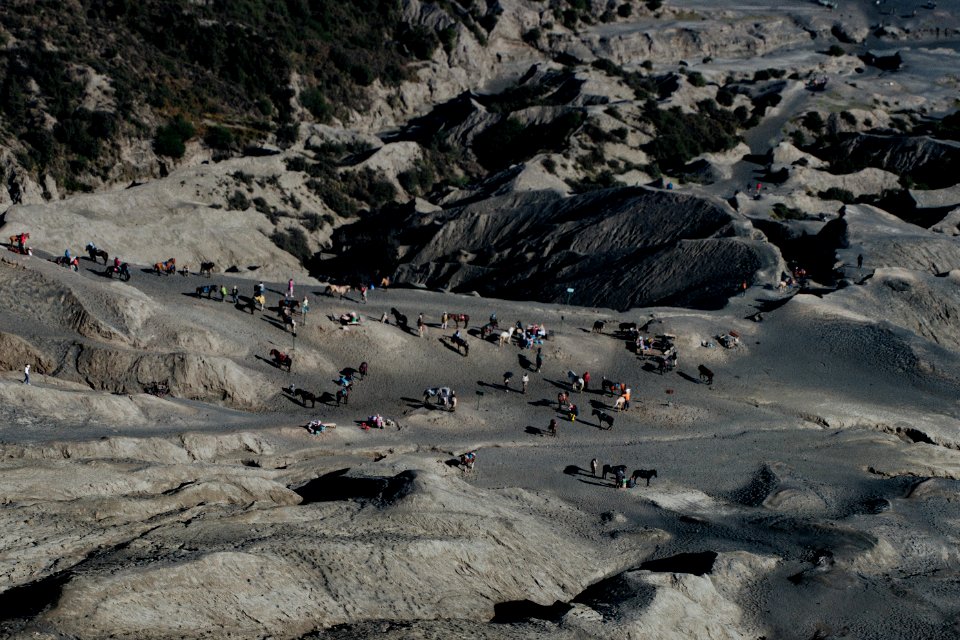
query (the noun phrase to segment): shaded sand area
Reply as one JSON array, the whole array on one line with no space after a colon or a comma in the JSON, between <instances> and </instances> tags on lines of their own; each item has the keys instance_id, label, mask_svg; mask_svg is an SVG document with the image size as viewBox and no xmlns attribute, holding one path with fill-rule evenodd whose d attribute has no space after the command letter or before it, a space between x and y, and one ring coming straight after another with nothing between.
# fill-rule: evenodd
<instances>
[{"instance_id":1,"label":"shaded sand area","mask_svg":"<svg viewBox=\"0 0 960 640\"><path fill-rule=\"evenodd\" d=\"M716 312L661 308L617 312L408 289L372 290L365 305L355 291L342 300L322 295L322 287L295 288L312 306L295 339L269 312L254 312L194 295L197 285L225 283L251 295L251 280L152 275L137 268L129 284L108 280L87 260L75 274L42 258L7 255L0 264L4 373L2 381L2 628L8 637L431 637L460 632L475 637L952 637L958 632L958 364L954 321L917 323L906 310L935 306L953 319L958 279L880 267L861 283L821 296L757 285ZM680 366L662 375L617 332L619 322L638 322L645 335L675 334ZM532 371L536 353L474 335L493 311L504 325L545 323L542 372ZM592 460L659 472L649 484L621 490L589 470ZM438 326L443 311L470 314L469 357L460 356ZM581 418L571 423L557 408L557 394L567 390L567 370L591 373L590 389L571 394ZM366 361L371 368L344 406L335 406L338 372ZM621 414L598 388L603 376L632 387L632 407ZM424 388L447 385L461 399L454 413L423 405ZM873 210L851 210L851 240L869 244ZM282 390L292 383L321 397L315 408L305 407ZM271 348L294 354L291 373L271 364ZM411 330L379 321L392 307L409 317ZM392 421L386 429L364 430L358 423L377 412ZM164 400L142 392L151 383L167 382L172 392ZM311 436L303 426L315 418L337 427ZM364 321L344 329L337 317L354 310ZM717 337L734 331L741 346L726 350ZM601 429L594 407L613 415L613 428ZM287 285L267 282L269 308ZM457 464L467 450L478 452L472 471ZM712 386L698 377L700 363L716 374ZM30 386L20 383L24 363L34 363ZM429 324L424 338L414 328L420 312ZM552 418L560 420L557 438L545 434ZM526 395L518 392L523 372L531 376Z\"/></svg>"}]
</instances>

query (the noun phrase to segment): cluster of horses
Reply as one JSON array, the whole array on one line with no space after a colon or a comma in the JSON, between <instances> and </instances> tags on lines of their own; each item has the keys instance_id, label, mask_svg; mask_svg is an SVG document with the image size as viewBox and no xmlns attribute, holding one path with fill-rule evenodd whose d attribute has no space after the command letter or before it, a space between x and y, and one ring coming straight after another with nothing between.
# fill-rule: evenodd
<instances>
[{"instance_id":1,"label":"cluster of horses","mask_svg":"<svg viewBox=\"0 0 960 640\"><path fill-rule=\"evenodd\" d=\"M626 488L629 486L626 474L627 469L626 465L614 465L604 464L602 471L602 479L606 480L607 475L613 475L615 480L615 485L619 488ZM639 469L634 471L630 478L634 485L636 484L639 479L645 479L648 487L651 478L658 477L657 470L653 469L649 470Z\"/></svg>"}]
</instances>

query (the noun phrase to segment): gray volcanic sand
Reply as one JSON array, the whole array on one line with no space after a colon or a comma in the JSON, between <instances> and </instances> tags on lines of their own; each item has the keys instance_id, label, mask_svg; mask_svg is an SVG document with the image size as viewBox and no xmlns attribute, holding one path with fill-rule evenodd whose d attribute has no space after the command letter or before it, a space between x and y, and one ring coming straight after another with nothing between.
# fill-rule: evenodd
<instances>
[{"instance_id":1,"label":"gray volcanic sand","mask_svg":"<svg viewBox=\"0 0 960 640\"><path fill-rule=\"evenodd\" d=\"M276 636L294 637L335 624L328 637L364 637L393 628L394 637L433 637L444 628L487 637L627 637L650 633L670 637L947 637L957 633L957 358L941 349L932 368L925 364L930 345L893 324L871 322L854 312L870 298L889 299L896 290L874 281L826 296L798 295L757 323L743 319L761 305L791 295L756 287L718 313L651 308L623 313L403 289L374 290L365 306L354 291L343 302L311 293L311 311L297 338L291 375L264 360L270 348L292 349L293 337L264 318L191 295L196 285L235 280L161 277L136 271L130 285L107 281L86 267L76 275L41 259L11 256L0 267L6 300L32 289L43 291L54 306L35 312L5 310L4 335L15 334L59 364L58 378L35 374L30 388L20 384L15 362L3 381L4 583L26 589L7 593L4 629L24 637ZM474 328L495 310L503 324L543 322L556 334L544 344L545 364L524 395L516 392L524 361L535 354L471 337L467 359L445 346L435 325L424 338L377 320L392 307L436 325L443 310L469 313ZM110 356L80 377L58 342L146 354L167 351L199 357L196 368L172 368L174 387L207 402L139 395L127 369L115 371ZM573 395L582 412L577 423L562 421L558 438L543 436L569 369L626 382L633 388L633 406L604 431L589 413L592 402L611 407L613 398L593 391ZM677 334L681 367L663 376L648 370L613 332L620 321L650 321L649 333ZM337 370L365 361L372 367L345 407L302 408L280 392L286 384L332 393ZM589 473L589 460L659 470L651 485L621 491ZM422 407L421 391L450 384L462 400L454 414ZM87 321L65 320L52 311L71 296L81 301ZM355 422L379 411L401 427L364 431ZM739 349L700 346L731 329L743 335ZM473 448L479 452L477 468L467 472L444 463ZM352 309L364 315L363 325L342 330L330 317ZM301 426L314 417L337 423L336 429L311 437ZM540 605L574 602L551 611L497 604L527 600ZM696 367L703 362L717 374L713 386L699 383ZM93 372L123 389L90 391ZM666 573L639 568L646 561L666 558ZM715 560L689 563L678 554L718 554ZM193 332L185 350L162 341ZM503 372L514 371L514 391L501 389ZM289 490L331 473L299 496ZM213 402L217 383L227 384L231 394ZM589 331L597 318L609 321L602 335ZM520 622L514 618L532 614L552 621ZM496 616L505 623L476 626Z\"/></svg>"}]
</instances>

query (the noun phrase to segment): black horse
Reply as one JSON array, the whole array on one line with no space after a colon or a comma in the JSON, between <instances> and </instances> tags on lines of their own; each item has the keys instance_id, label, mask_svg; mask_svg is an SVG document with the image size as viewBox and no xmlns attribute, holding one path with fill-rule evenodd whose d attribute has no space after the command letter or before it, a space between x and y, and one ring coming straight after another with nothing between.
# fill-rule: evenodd
<instances>
[{"instance_id":1,"label":"black horse","mask_svg":"<svg viewBox=\"0 0 960 640\"><path fill-rule=\"evenodd\" d=\"M302 406L306 407L306 403L308 400L311 404L311 408L315 407L315 403L318 397L312 392L302 389L296 389L293 395L300 399Z\"/></svg>"},{"instance_id":2,"label":"black horse","mask_svg":"<svg viewBox=\"0 0 960 640\"><path fill-rule=\"evenodd\" d=\"M623 473L625 476L627 468L626 465L614 465L604 464L602 471L602 479L606 479L608 473L616 476L618 473L618 471Z\"/></svg>"},{"instance_id":3,"label":"black horse","mask_svg":"<svg viewBox=\"0 0 960 640\"><path fill-rule=\"evenodd\" d=\"M714 378L714 374L712 371L702 364L701 363L698 367L699 376L701 381L705 381L708 385L712 384Z\"/></svg>"},{"instance_id":4,"label":"black horse","mask_svg":"<svg viewBox=\"0 0 960 640\"><path fill-rule=\"evenodd\" d=\"M453 344L457 347L458 352L463 351L464 358L465 357L469 356L469 345L465 339L461 336L453 335L450 339Z\"/></svg>"},{"instance_id":5,"label":"black horse","mask_svg":"<svg viewBox=\"0 0 960 640\"><path fill-rule=\"evenodd\" d=\"M86 250L91 261L97 262L97 258L103 258L103 264L106 265L109 258L108 253L104 250L96 248L92 243L86 246Z\"/></svg>"},{"instance_id":6,"label":"black horse","mask_svg":"<svg viewBox=\"0 0 960 640\"><path fill-rule=\"evenodd\" d=\"M597 417L598 421L601 425L601 426L605 423L609 426L605 427L609 430L613 427L614 418L605 412L599 409L595 409L591 412L593 416Z\"/></svg>"},{"instance_id":7,"label":"black horse","mask_svg":"<svg viewBox=\"0 0 960 640\"><path fill-rule=\"evenodd\" d=\"M129 281L131 276L128 263L124 262L118 267L112 265L108 266L105 272L111 279L115 276L117 276L124 281Z\"/></svg>"},{"instance_id":8,"label":"black horse","mask_svg":"<svg viewBox=\"0 0 960 640\"><path fill-rule=\"evenodd\" d=\"M196 288L196 296L199 298L206 294L207 299L212 299L212 294L219 289L214 285L206 285L204 286L200 286Z\"/></svg>"},{"instance_id":9,"label":"black horse","mask_svg":"<svg viewBox=\"0 0 960 640\"><path fill-rule=\"evenodd\" d=\"M650 470L644 470L635 470L632 476L635 482L639 478L646 479L646 486L650 486L650 479L654 477L658 477L657 470L654 469Z\"/></svg>"},{"instance_id":10,"label":"black horse","mask_svg":"<svg viewBox=\"0 0 960 640\"><path fill-rule=\"evenodd\" d=\"M199 274L208 277L210 277L213 269L215 268L215 262L201 262L200 267Z\"/></svg>"},{"instance_id":11,"label":"black horse","mask_svg":"<svg viewBox=\"0 0 960 640\"><path fill-rule=\"evenodd\" d=\"M407 316L401 313L395 308L391 308L390 313L394 316L397 326L405 330L409 328L408 320Z\"/></svg>"}]
</instances>

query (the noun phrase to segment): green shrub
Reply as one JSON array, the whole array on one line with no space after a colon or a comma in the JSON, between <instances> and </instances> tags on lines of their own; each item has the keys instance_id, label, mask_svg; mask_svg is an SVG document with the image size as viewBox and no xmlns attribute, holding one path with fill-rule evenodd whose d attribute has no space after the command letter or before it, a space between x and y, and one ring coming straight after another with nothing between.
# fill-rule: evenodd
<instances>
[{"instance_id":1,"label":"green shrub","mask_svg":"<svg viewBox=\"0 0 960 640\"><path fill-rule=\"evenodd\" d=\"M322 91L318 88L314 87L303 90L300 95L300 101L304 108L308 110L319 122L328 122L332 117L333 111L330 105L326 100Z\"/></svg>"},{"instance_id":2,"label":"green shrub","mask_svg":"<svg viewBox=\"0 0 960 640\"><path fill-rule=\"evenodd\" d=\"M232 148L234 144L234 139L233 135L229 129L220 125L215 125L208 128L203 141L211 148L223 150L228 150Z\"/></svg>"},{"instance_id":3,"label":"green shrub","mask_svg":"<svg viewBox=\"0 0 960 640\"><path fill-rule=\"evenodd\" d=\"M319 214L311 212L307 212L302 215L301 222L306 229L311 232L315 232L322 226L323 220Z\"/></svg>"},{"instance_id":4,"label":"green shrub","mask_svg":"<svg viewBox=\"0 0 960 640\"><path fill-rule=\"evenodd\" d=\"M166 124L158 127L154 141L154 150L159 155L175 158L181 158L185 152L185 142L195 135L195 130L192 124L182 117L178 115Z\"/></svg>"},{"instance_id":5,"label":"green shrub","mask_svg":"<svg viewBox=\"0 0 960 640\"><path fill-rule=\"evenodd\" d=\"M805 213L795 208L788 207L782 203L777 203L773 205L771 216L776 219L789 220L802 220L807 218Z\"/></svg>"},{"instance_id":6,"label":"green shrub","mask_svg":"<svg viewBox=\"0 0 960 640\"><path fill-rule=\"evenodd\" d=\"M632 14L632 5L628 4L622 4L617 7L617 13L620 17L625 18L629 18Z\"/></svg>"},{"instance_id":7,"label":"green shrub","mask_svg":"<svg viewBox=\"0 0 960 640\"><path fill-rule=\"evenodd\" d=\"M839 57L845 55L845 52L843 48L836 44L830 46L826 52L828 56Z\"/></svg>"},{"instance_id":8,"label":"green shrub","mask_svg":"<svg viewBox=\"0 0 960 640\"><path fill-rule=\"evenodd\" d=\"M703 75L699 72L694 71L687 74L686 73L688 82L692 85L696 87L703 87L706 85L706 81Z\"/></svg>"},{"instance_id":9,"label":"green shrub","mask_svg":"<svg viewBox=\"0 0 960 640\"><path fill-rule=\"evenodd\" d=\"M845 204L852 204L856 202L856 198L853 193L848 190L836 187L833 187L823 191L818 192L818 198L825 200L835 200L840 201Z\"/></svg>"},{"instance_id":10,"label":"green shrub","mask_svg":"<svg viewBox=\"0 0 960 640\"><path fill-rule=\"evenodd\" d=\"M235 190L233 194L227 199L227 210L231 210L244 211L250 207L250 201L241 191Z\"/></svg>"},{"instance_id":11,"label":"green shrub","mask_svg":"<svg viewBox=\"0 0 960 640\"><path fill-rule=\"evenodd\" d=\"M294 256L303 264L309 261L312 257L307 238L303 231L298 227L292 227L285 230L276 230L271 234L270 238L276 246Z\"/></svg>"},{"instance_id":12,"label":"green shrub","mask_svg":"<svg viewBox=\"0 0 960 640\"><path fill-rule=\"evenodd\" d=\"M518 162L526 160L543 151L561 151L569 137L582 123L585 116L579 111L568 111L550 122L533 126L524 125L514 118L507 118L488 128L474 138L473 149L478 161L487 169L496 171Z\"/></svg>"},{"instance_id":13,"label":"green shrub","mask_svg":"<svg viewBox=\"0 0 960 640\"><path fill-rule=\"evenodd\" d=\"M822 131L825 125L825 123L822 117L818 112L811 111L806 113L802 120L802 125L806 128L816 133L818 133Z\"/></svg>"}]
</instances>

